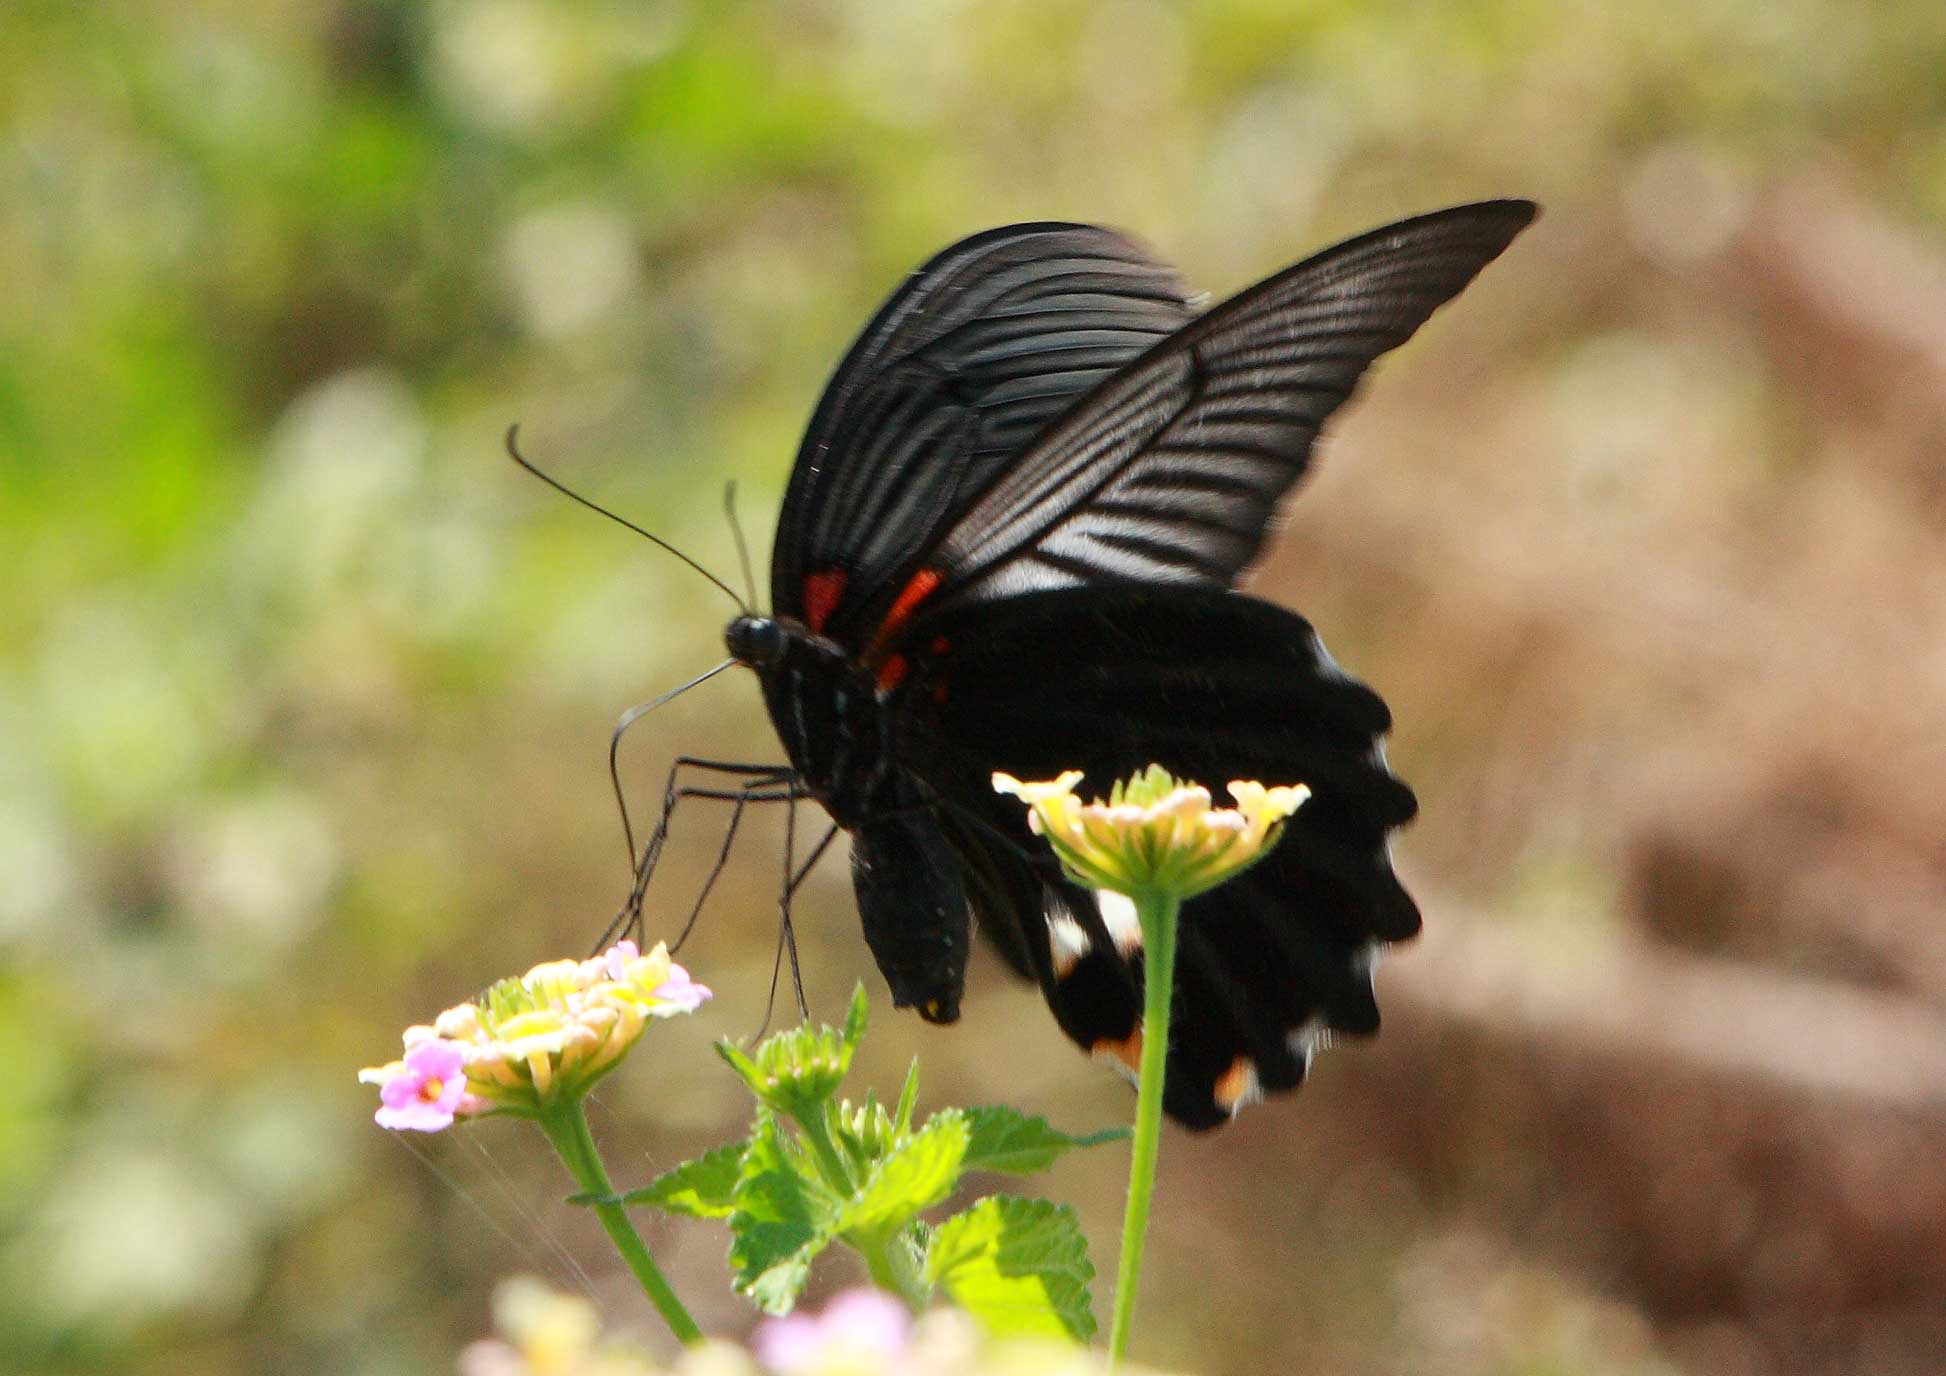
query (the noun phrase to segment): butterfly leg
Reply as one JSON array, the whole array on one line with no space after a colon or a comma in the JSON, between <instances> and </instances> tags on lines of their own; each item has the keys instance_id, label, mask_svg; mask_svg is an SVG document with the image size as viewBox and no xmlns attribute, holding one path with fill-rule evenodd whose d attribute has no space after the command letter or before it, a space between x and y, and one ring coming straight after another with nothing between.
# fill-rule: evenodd
<instances>
[{"instance_id":1,"label":"butterfly leg","mask_svg":"<svg viewBox=\"0 0 1946 1376\"><path fill-rule=\"evenodd\" d=\"M791 880L784 896L786 905L828 850L841 829L834 823L829 828Z\"/></svg>"},{"instance_id":2,"label":"butterfly leg","mask_svg":"<svg viewBox=\"0 0 1946 1376\"><path fill-rule=\"evenodd\" d=\"M791 903L795 893L824 855L841 829L835 823L830 826L800 867L794 862L795 806L786 813L786 843L784 851L783 885L779 897L780 918L778 942L764 1020L757 1031L747 1040L754 1041L767 1029L773 1015L776 992L784 961L788 955L795 999L801 1020L808 1021L810 1015L803 987L801 967L791 914Z\"/></svg>"},{"instance_id":3,"label":"butterfly leg","mask_svg":"<svg viewBox=\"0 0 1946 1376\"><path fill-rule=\"evenodd\" d=\"M748 764L682 756L673 762L663 790L663 803L658 822L638 858L631 851L632 881L627 899L602 935L600 946L605 946L622 934L642 935L642 906L648 885L668 837L677 805L687 797L732 802L736 807L729 836L682 933L685 938L724 865L743 807L752 802L779 802L801 796L790 767L771 764ZM742 781L734 787L718 788L684 784L681 780L685 770L725 775Z\"/></svg>"},{"instance_id":4,"label":"butterfly leg","mask_svg":"<svg viewBox=\"0 0 1946 1376\"><path fill-rule=\"evenodd\" d=\"M825 854L841 830L835 823L830 826L802 864L792 870L794 820L787 823L787 842L785 850L785 883L779 898L780 924L778 956L775 962L769 1002L774 1005L775 992L783 957L788 954L795 996L801 1018L808 1020L810 1015L804 991L791 911L793 896ZM767 1004L766 1027L770 1015ZM794 819L795 808L789 815Z\"/></svg>"},{"instance_id":5,"label":"butterfly leg","mask_svg":"<svg viewBox=\"0 0 1946 1376\"><path fill-rule=\"evenodd\" d=\"M789 766L772 763L755 764L714 760L690 756L677 756L665 780L662 809L657 826L644 853L659 855L677 801L684 796L718 796L732 799L751 787L775 786L792 778L794 773ZM681 787L679 781L685 768L747 780L736 792ZM629 848L631 868L639 868L627 807L617 782L617 795Z\"/></svg>"},{"instance_id":6,"label":"butterfly leg","mask_svg":"<svg viewBox=\"0 0 1946 1376\"><path fill-rule=\"evenodd\" d=\"M718 855L679 934L669 947L672 953L680 951L698 920L708 897L727 864L746 807L752 799L752 793L747 790L738 794Z\"/></svg>"},{"instance_id":7,"label":"butterfly leg","mask_svg":"<svg viewBox=\"0 0 1946 1376\"><path fill-rule=\"evenodd\" d=\"M700 796L732 800L734 804L732 815L716 860L679 935L669 948L672 953L680 949L692 930L710 893L726 866L746 806L752 802L790 801L805 796L801 791L789 792L770 791L764 786L747 786L743 791L733 794L711 791L691 790L680 795L688 797ZM840 828L833 824L788 882L780 898L783 923L788 926L790 919L789 905L793 896L834 840Z\"/></svg>"}]
</instances>

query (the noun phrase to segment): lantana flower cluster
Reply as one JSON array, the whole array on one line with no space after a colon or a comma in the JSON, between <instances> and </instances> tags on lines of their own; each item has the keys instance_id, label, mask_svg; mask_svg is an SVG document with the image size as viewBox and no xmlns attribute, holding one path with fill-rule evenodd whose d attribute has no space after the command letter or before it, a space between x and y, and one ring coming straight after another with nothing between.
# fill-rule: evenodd
<instances>
[{"instance_id":1,"label":"lantana flower cluster","mask_svg":"<svg viewBox=\"0 0 1946 1376\"><path fill-rule=\"evenodd\" d=\"M1233 781L1226 786L1237 807L1215 810L1207 787L1180 782L1157 764L1125 781L1116 781L1107 800L1083 801L1072 792L1085 775L1079 770L1066 771L1052 781L1026 782L997 771L991 780L995 790L1028 803L1030 829L1047 840L1070 877L1083 886L1131 895L1165 892L1187 900L1225 881L1257 861L1278 839L1283 824L1311 794L1303 784L1269 787L1254 781Z\"/></svg>"},{"instance_id":2,"label":"lantana flower cluster","mask_svg":"<svg viewBox=\"0 0 1946 1376\"><path fill-rule=\"evenodd\" d=\"M625 939L593 959L549 961L491 987L480 999L444 1010L431 1024L407 1028L402 1059L359 1072L361 1082L379 1085L381 1102L375 1121L389 1129L440 1131L456 1119L503 1113L533 1118L558 1101L578 1098L617 1064L646 1028L648 1020L692 1012L712 996L709 989L691 979L660 942L646 954Z\"/></svg>"}]
</instances>

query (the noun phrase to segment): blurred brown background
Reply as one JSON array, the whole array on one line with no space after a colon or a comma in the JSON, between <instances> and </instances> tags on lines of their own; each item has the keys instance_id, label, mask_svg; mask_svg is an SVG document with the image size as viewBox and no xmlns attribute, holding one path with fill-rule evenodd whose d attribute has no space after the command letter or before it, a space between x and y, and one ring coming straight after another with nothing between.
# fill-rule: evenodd
<instances>
[{"instance_id":1,"label":"blurred brown background","mask_svg":"<svg viewBox=\"0 0 1946 1376\"><path fill-rule=\"evenodd\" d=\"M583 949L620 899L627 871L601 758L616 713L715 661L726 602L671 560L515 474L498 449L510 420L555 472L729 573L721 484L734 477L760 556L800 427L840 349L905 270L959 234L1018 218L1098 219L1142 235L1212 291L1229 292L1342 234L1465 198L1533 195L1547 215L1343 414L1252 586L1303 612L1396 710L1393 760L1424 802L1399 854L1428 914L1426 936L1380 971L1385 1036L1323 1057L1311 1087L1212 1136L1169 1138L1137 1355L1205 1373L1933 1373L1946 1369L1946 9L1931 1L1729 0L1681 6L1053 2L919 5L347 0L13 3L0 19L0 1046L0 1331L9 1360L47 1372L425 1372L483 1329L491 1280L524 1268L598 1295L617 1324L647 1323L550 1162L505 1123L407 1146L375 1130L352 1071L392 1053L398 1028L531 961ZM739 1127L745 1104L705 1046L761 1022L774 934L777 819L754 818L685 958L720 995L701 1018L659 1028L597 1113L617 1176L636 1182ZM1126 1090L1063 1043L1033 994L982 959L958 1030L881 1012L859 1089L923 1057L928 1103L1003 1098L1082 1130L1124 1119ZM629 739L628 777L646 799L674 751L748 753L771 741L752 682L731 675L654 716ZM836 859L800 910L812 1008L828 1018L869 963ZM752 1316L726 1289L719 1229L650 1220L651 1239L710 1328L737 1333ZM1081 1207L1099 1267L1113 1268L1124 1165L1117 1149L1065 1164L1044 1187ZM683 816L655 897L664 922L684 912L721 833L702 807Z\"/></svg>"}]
</instances>

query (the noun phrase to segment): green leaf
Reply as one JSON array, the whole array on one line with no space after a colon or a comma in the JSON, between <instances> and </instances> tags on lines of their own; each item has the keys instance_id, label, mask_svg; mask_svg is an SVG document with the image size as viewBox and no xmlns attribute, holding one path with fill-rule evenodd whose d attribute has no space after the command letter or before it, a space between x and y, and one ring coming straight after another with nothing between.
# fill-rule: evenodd
<instances>
[{"instance_id":1,"label":"green leaf","mask_svg":"<svg viewBox=\"0 0 1946 1376\"><path fill-rule=\"evenodd\" d=\"M1062 1336L1085 1342L1096 1329L1088 1288L1094 1274L1074 1211L1047 1201L991 1196L944 1222L935 1230L926 1264L926 1276L997 1336Z\"/></svg>"},{"instance_id":2,"label":"green leaf","mask_svg":"<svg viewBox=\"0 0 1946 1376\"><path fill-rule=\"evenodd\" d=\"M843 1230L876 1235L903 1227L920 1213L945 1199L957 1182L970 1134L962 1112L947 1109L929 1119L924 1128L896 1143L882 1159L845 1212Z\"/></svg>"},{"instance_id":3,"label":"green leaf","mask_svg":"<svg viewBox=\"0 0 1946 1376\"><path fill-rule=\"evenodd\" d=\"M790 1313L808 1283L810 1263L821 1247L805 1247L767 1268L746 1285L739 1282L739 1287L748 1298L767 1314L780 1316Z\"/></svg>"},{"instance_id":4,"label":"green leaf","mask_svg":"<svg viewBox=\"0 0 1946 1376\"><path fill-rule=\"evenodd\" d=\"M701 1218L730 1217L736 1209L736 1190L742 1175L742 1163L752 1143L745 1141L725 1146L664 1173L648 1185L621 1196L626 1205L650 1205L676 1215Z\"/></svg>"},{"instance_id":5,"label":"green leaf","mask_svg":"<svg viewBox=\"0 0 1946 1376\"><path fill-rule=\"evenodd\" d=\"M1125 1139L1129 1134L1127 1129L1110 1129L1078 1138L1056 1130L1042 1116L1029 1117L1010 1107L996 1106L964 1110L972 1132L962 1170L1022 1174L1043 1170L1069 1150Z\"/></svg>"},{"instance_id":6,"label":"green leaf","mask_svg":"<svg viewBox=\"0 0 1946 1376\"><path fill-rule=\"evenodd\" d=\"M775 1119L765 1117L743 1157L730 1224L733 1237L729 1255L737 1288L773 1315L788 1312L804 1286L810 1262L831 1240L839 1214L838 1205L803 1156L784 1141Z\"/></svg>"}]
</instances>

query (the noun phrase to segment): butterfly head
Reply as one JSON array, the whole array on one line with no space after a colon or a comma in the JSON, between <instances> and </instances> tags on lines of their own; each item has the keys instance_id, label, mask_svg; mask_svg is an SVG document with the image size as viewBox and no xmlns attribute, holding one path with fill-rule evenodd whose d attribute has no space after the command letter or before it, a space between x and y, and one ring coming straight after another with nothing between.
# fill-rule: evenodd
<instances>
[{"instance_id":1,"label":"butterfly head","mask_svg":"<svg viewBox=\"0 0 1946 1376\"><path fill-rule=\"evenodd\" d=\"M787 650L788 636L785 628L773 618L744 614L733 619L725 629L725 642L729 653L738 662L760 671L774 667L782 661Z\"/></svg>"}]
</instances>

